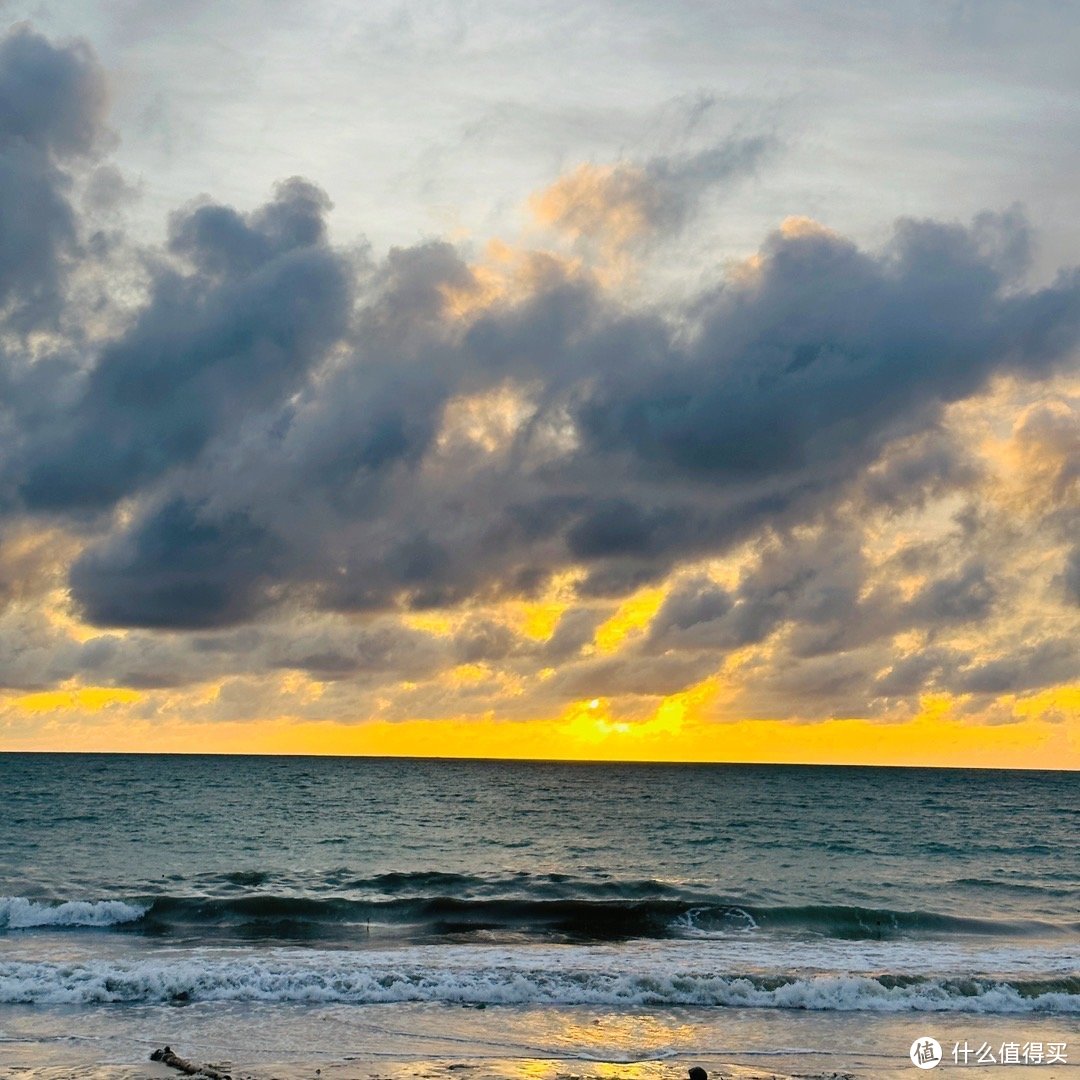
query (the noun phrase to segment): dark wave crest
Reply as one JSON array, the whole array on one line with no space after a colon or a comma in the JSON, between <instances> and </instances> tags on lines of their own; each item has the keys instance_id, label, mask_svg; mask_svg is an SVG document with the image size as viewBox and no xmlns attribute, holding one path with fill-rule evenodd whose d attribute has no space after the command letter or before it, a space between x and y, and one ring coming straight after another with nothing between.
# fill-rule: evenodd
<instances>
[{"instance_id":1,"label":"dark wave crest","mask_svg":"<svg viewBox=\"0 0 1080 1080\"><path fill-rule=\"evenodd\" d=\"M347 941L374 934L396 934L412 938L443 939L474 935L588 942L762 933L851 940L889 940L947 935L1024 936L1078 936L1077 925L970 918L929 911L892 910L840 905L763 906L715 897L684 894L660 883L628 883L621 896L471 896L490 884L454 875L424 875L427 886L457 891L418 896L416 875L383 875L377 900L338 895L300 896L238 890L231 895L146 895L100 900L54 903L17 898L0 898L0 931L87 927L191 940L217 938L316 941Z\"/></svg>"}]
</instances>

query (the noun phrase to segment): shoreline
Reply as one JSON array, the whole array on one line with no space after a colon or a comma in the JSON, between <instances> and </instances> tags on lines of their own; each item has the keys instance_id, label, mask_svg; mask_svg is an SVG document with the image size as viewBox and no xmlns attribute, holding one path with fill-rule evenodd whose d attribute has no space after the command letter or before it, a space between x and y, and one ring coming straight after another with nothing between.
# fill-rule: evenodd
<instances>
[{"instance_id":1,"label":"shoreline","mask_svg":"<svg viewBox=\"0 0 1080 1080\"><path fill-rule=\"evenodd\" d=\"M176 1080L184 1074L150 1059L151 1050L168 1045L180 1057L227 1072L233 1080L686 1080L690 1066L705 1067L709 1080L896 1080L917 1075L907 1055L914 1039L938 1038L944 1056L938 1074L962 1071L969 1078L1041 1077L1045 1080L1080 1080L1075 1040L1065 1065L953 1065L954 1043L1068 1042L1073 1018L951 1015L936 1013L876 1014L721 1008L608 1010L509 1006L482 1010L441 1006L235 1006L206 1004L181 1006L11 1007L0 1009L0 1076L5 1080Z\"/></svg>"},{"instance_id":2,"label":"shoreline","mask_svg":"<svg viewBox=\"0 0 1080 1080\"><path fill-rule=\"evenodd\" d=\"M503 1060L437 1059L386 1060L348 1057L336 1060L272 1061L249 1064L220 1061L208 1063L227 1071L231 1080L687 1080L688 1066L669 1061L609 1063L547 1058ZM920 1074L909 1063L867 1067L866 1062L836 1059L808 1065L780 1057L752 1063L704 1058L692 1060L706 1068L709 1080L899 1080ZM185 1074L149 1059L144 1063L106 1063L0 1067L0 1076L23 1080L176 1080ZM936 1075L960 1072L969 1080L986 1080L993 1077L1027 1078L1040 1076L1044 1080L1073 1080L1080 1072L1077 1066L961 1066L946 1063Z\"/></svg>"}]
</instances>

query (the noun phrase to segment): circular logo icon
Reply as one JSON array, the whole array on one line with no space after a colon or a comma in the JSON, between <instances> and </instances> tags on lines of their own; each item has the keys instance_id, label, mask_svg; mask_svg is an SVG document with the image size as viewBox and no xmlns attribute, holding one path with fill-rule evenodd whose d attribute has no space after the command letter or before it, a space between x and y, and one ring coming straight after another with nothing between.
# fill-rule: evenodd
<instances>
[{"instance_id":1,"label":"circular logo icon","mask_svg":"<svg viewBox=\"0 0 1080 1080\"><path fill-rule=\"evenodd\" d=\"M926 1035L915 1040L911 1045L909 1056L911 1061L917 1068L925 1070L935 1068L942 1062L941 1045L933 1038Z\"/></svg>"}]
</instances>

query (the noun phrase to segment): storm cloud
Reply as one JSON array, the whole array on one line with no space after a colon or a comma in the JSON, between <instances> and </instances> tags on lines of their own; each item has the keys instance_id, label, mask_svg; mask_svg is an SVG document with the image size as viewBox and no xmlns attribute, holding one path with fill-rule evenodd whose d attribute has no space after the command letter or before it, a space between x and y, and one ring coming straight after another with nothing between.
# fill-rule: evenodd
<instances>
[{"instance_id":1,"label":"storm cloud","mask_svg":"<svg viewBox=\"0 0 1080 1080\"><path fill-rule=\"evenodd\" d=\"M1015 214L962 226L901 222L886 249L870 253L822 230L801 228L771 236L752 271L715 286L681 310L626 310L589 279L554 272L526 296L488 305L474 320L452 318L442 298L468 282L468 267L443 246L396 252L370 274L354 303L350 265L326 244L320 223L325 201L310 185L293 180L249 220L215 205L174 218L171 245L193 268L159 270L149 302L125 336L103 348L69 411L28 438L20 494L29 510L103 509L139 493L146 509L83 556L71 577L74 593L95 620L165 626L228 623L262 609L247 596L251 575L222 572L224 551L206 536L227 536L240 516L250 523L244 556L284 599L301 586L313 603L336 610L445 606L475 595L520 595L571 565L586 567L583 595L617 595L659 578L687 559L721 553L763 527L788 528L824 514L889 444L934 428L946 405L975 393L999 372L1040 379L1071 356L1080 326L1080 279L1072 272L1042 290L1019 291ZM492 393L508 384L522 389L521 418L499 446L458 457L440 454L438 436L453 401ZM951 617L984 594L964 581L921 600L926 617ZM180 498L193 527L175 528ZM144 607L154 595L169 600L151 613Z\"/></svg>"},{"instance_id":2,"label":"storm cloud","mask_svg":"<svg viewBox=\"0 0 1080 1080\"><path fill-rule=\"evenodd\" d=\"M29 509L107 508L124 496L147 488L161 475L193 460L240 416L281 404L342 334L348 320L351 293L349 264L326 246L322 215L330 207L325 196L310 184L295 180L280 185L275 199L247 219L226 207L203 205L172 218L169 249L190 265L190 270L168 263L155 270L148 301L125 336L106 345L83 378L84 385L69 408L27 436L25 473L18 490Z\"/></svg>"}]
</instances>

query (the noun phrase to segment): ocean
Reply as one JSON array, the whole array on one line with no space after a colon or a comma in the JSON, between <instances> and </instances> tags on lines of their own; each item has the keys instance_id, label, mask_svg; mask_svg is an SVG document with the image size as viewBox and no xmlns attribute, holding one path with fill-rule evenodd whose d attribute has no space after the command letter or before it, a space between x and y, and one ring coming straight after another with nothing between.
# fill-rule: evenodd
<instances>
[{"instance_id":1,"label":"ocean","mask_svg":"<svg viewBox=\"0 0 1080 1080\"><path fill-rule=\"evenodd\" d=\"M595 764L403 759L0 754L0 1069L58 1066L75 1059L132 1064L166 1041L191 1058L242 1061L443 1061L669 1063L830 1061L839 1041L875 1075L905 1064L910 1039L929 1031L950 1051L962 1041L1068 1043L1080 1061L1080 777L1070 773L788 766Z\"/></svg>"}]
</instances>

